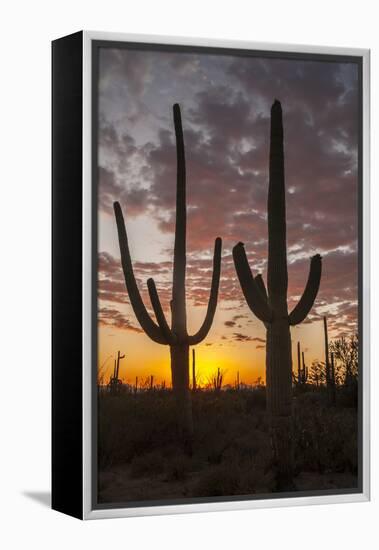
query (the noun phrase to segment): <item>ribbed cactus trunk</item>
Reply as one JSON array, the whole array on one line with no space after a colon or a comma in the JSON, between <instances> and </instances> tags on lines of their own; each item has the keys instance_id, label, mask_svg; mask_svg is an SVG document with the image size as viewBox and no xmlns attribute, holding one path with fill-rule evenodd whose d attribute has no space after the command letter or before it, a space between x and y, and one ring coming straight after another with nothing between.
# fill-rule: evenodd
<instances>
[{"instance_id":1,"label":"ribbed cactus trunk","mask_svg":"<svg viewBox=\"0 0 379 550\"><path fill-rule=\"evenodd\" d=\"M272 321L267 328L267 340L270 353L266 366L267 404L271 419L272 436L276 461L279 469L280 482L285 484L292 478L292 427L291 423L292 409L292 359L290 330L288 316L287 295L288 279L287 264L286 219L284 169L283 134L281 105L276 101L272 107L271 118L268 205L268 269L267 274L268 296L268 302L273 314Z\"/></svg>"},{"instance_id":2,"label":"ribbed cactus trunk","mask_svg":"<svg viewBox=\"0 0 379 550\"><path fill-rule=\"evenodd\" d=\"M189 377L189 347L200 343L207 336L212 324L217 304L221 265L221 239L216 237L214 249L212 282L206 315L202 325L196 334L189 336L187 331L185 278L186 270L186 175L184 145L180 108L176 103L173 108L176 143L177 163L176 208L176 219L173 268L173 278L171 306L171 327L167 322L154 281L151 277L147 282L150 299L157 322L152 319L146 309L139 292L134 275L123 216L120 205L116 202L114 206L120 246L122 264L126 285L133 310L143 330L154 342L170 346L172 386L177 406L176 411L176 418L180 438L186 450L191 452L193 427Z\"/></svg>"},{"instance_id":3,"label":"ribbed cactus trunk","mask_svg":"<svg viewBox=\"0 0 379 550\"><path fill-rule=\"evenodd\" d=\"M266 379L267 407L270 420L274 457L277 474L277 489L292 489L293 453L292 420L292 360L290 326L302 323L312 307L318 291L321 275L321 258L318 254L312 258L307 285L300 300L292 312L288 315L287 296L288 279L287 264L286 219L282 109L279 101L275 101L271 109L270 152L269 168L268 213L268 257L267 290L260 274L254 278L250 269L243 243L238 243L233 250L233 257L239 281L247 303L253 312L266 326Z\"/></svg>"},{"instance_id":4,"label":"ribbed cactus trunk","mask_svg":"<svg viewBox=\"0 0 379 550\"><path fill-rule=\"evenodd\" d=\"M179 428L181 432L180 436L187 447L192 437L193 428L192 413L192 408L190 392L189 367L189 346L185 344L170 346L171 369L172 379L172 385L177 403L177 419Z\"/></svg>"},{"instance_id":5,"label":"ribbed cactus trunk","mask_svg":"<svg viewBox=\"0 0 379 550\"><path fill-rule=\"evenodd\" d=\"M171 330L176 336L176 341L170 348L172 384L177 404L178 424L181 431L181 436L186 446L190 446L193 431L192 408L190 393L189 372L189 349L187 327L186 302L186 221L187 217L186 208L186 173L183 134L180 111L177 105L174 109L174 121L176 140L177 168L176 216L174 251L172 297L171 304Z\"/></svg>"},{"instance_id":6,"label":"ribbed cactus trunk","mask_svg":"<svg viewBox=\"0 0 379 550\"><path fill-rule=\"evenodd\" d=\"M193 391L196 391L197 390L196 371L196 354L195 349L192 349L192 387Z\"/></svg>"}]
</instances>

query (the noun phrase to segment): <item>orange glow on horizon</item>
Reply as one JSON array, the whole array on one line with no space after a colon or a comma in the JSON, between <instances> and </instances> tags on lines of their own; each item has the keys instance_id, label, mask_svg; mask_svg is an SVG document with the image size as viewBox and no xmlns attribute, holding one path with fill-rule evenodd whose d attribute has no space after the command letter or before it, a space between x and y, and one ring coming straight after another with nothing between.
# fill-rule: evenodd
<instances>
[{"instance_id":1,"label":"orange glow on horizon","mask_svg":"<svg viewBox=\"0 0 379 550\"><path fill-rule=\"evenodd\" d=\"M152 375L154 379L154 384L160 384L164 382L167 388L171 386L170 356L168 346L156 344L143 333L132 332L112 327L100 326L98 333L98 372L104 384L108 383L113 371L115 358L118 350L126 357L120 361L119 378L125 383L134 384L137 376L140 385ZM219 367L223 375L223 385L234 386L239 372L240 382L250 385L256 383L259 378L265 384L265 344L259 344L259 350L253 341L240 342L225 341L221 337L213 338L211 333L205 341L194 348L196 352L196 371L197 385L205 388ZM324 360L322 321L311 323L292 328L293 371L297 371L297 363L296 346L299 339L305 352L306 362L309 367L314 360ZM190 374L190 383L192 386L192 352L190 352L189 370ZM264 330L258 334L264 338Z\"/></svg>"}]
</instances>

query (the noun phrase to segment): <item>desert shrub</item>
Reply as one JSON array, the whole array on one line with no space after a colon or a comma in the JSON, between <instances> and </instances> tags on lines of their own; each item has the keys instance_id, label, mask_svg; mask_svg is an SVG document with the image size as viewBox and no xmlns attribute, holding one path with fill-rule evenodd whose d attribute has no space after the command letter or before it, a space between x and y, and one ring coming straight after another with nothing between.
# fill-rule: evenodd
<instances>
[{"instance_id":1,"label":"desert shrub","mask_svg":"<svg viewBox=\"0 0 379 550\"><path fill-rule=\"evenodd\" d=\"M135 455L139 455L176 443L176 428L173 397L165 392L154 391L135 395L125 393L115 396L107 394L102 395L99 400L99 425L98 429L99 451L99 464L102 469L115 464L129 463Z\"/></svg>"},{"instance_id":2,"label":"desert shrub","mask_svg":"<svg viewBox=\"0 0 379 550\"><path fill-rule=\"evenodd\" d=\"M131 462L131 475L134 477L141 477L150 475L154 475L163 473L164 469L164 460L161 452L156 450L141 455L135 456Z\"/></svg>"},{"instance_id":3,"label":"desert shrub","mask_svg":"<svg viewBox=\"0 0 379 550\"><path fill-rule=\"evenodd\" d=\"M322 387L317 392L312 389L301 389L301 391L297 391L295 398L294 397L295 408L321 407L326 406L328 402L328 397L327 393L326 388Z\"/></svg>"},{"instance_id":4,"label":"desert shrub","mask_svg":"<svg viewBox=\"0 0 379 550\"><path fill-rule=\"evenodd\" d=\"M245 401L246 403L245 408L246 412L250 413L258 409L265 410L266 406L266 392L265 387L258 387L250 391L244 391L245 395Z\"/></svg>"},{"instance_id":5,"label":"desert shrub","mask_svg":"<svg viewBox=\"0 0 379 550\"><path fill-rule=\"evenodd\" d=\"M274 479L271 471L266 471L253 460L241 460L238 456L233 459L226 461L220 465L214 466L204 471L196 485L194 493L199 496L222 496L243 495L269 492L273 489L274 483Z\"/></svg>"},{"instance_id":6,"label":"desert shrub","mask_svg":"<svg viewBox=\"0 0 379 550\"><path fill-rule=\"evenodd\" d=\"M351 437L346 439L345 438L342 451L343 461L347 470L348 470L357 476L358 470L358 442L357 437Z\"/></svg>"},{"instance_id":7,"label":"desert shrub","mask_svg":"<svg viewBox=\"0 0 379 550\"><path fill-rule=\"evenodd\" d=\"M182 454L178 454L166 459L165 465L166 481L182 481L186 479L189 473L192 469L192 460L187 456Z\"/></svg>"},{"instance_id":8,"label":"desert shrub","mask_svg":"<svg viewBox=\"0 0 379 550\"><path fill-rule=\"evenodd\" d=\"M99 469L109 474L120 471L127 477L148 478L159 484L150 489L149 483L141 482L144 493L157 495L161 489L166 494L190 494L194 496L211 496L249 494L269 492L273 490L273 462L268 416L265 409L265 391L260 388L252 390L209 392L200 391L193 394L194 437L192 458L184 455L177 434L173 394L169 391L142 392L135 395L126 392L115 396L104 394L99 396L99 414L98 447ZM335 484L334 474L356 476L358 456L357 447L357 411L351 405L343 407L344 389L338 388L337 407L327 406L326 392L323 387L316 391L310 388L294 397L294 426L293 430L296 474L308 473L312 476L328 476Z\"/></svg>"},{"instance_id":9,"label":"desert shrub","mask_svg":"<svg viewBox=\"0 0 379 550\"><path fill-rule=\"evenodd\" d=\"M339 387L337 393L338 404L343 407L349 407L357 409L358 404L358 380L354 378L350 380L349 384Z\"/></svg>"},{"instance_id":10,"label":"desert shrub","mask_svg":"<svg viewBox=\"0 0 379 550\"><path fill-rule=\"evenodd\" d=\"M356 473L357 463L357 419L353 409L337 407L313 406L300 406L298 402L295 409L294 435L295 439L295 454L297 471L316 471L320 473L331 472L348 472Z\"/></svg>"},{"instance_id":11,"label":"desert shrub","mask_svg":"<svg viewBox=\"0 0 379 550\"><path fill-rule=\"evenodd\" d=\"M266 467L270 465L272 453L271 450L271 442L268 434L258 429L251 428L245 433L235 439L232 446L226 451L226 457L247 461L254 461L255 464L258 464L262 467Z\"/></svg>"},{"instance_id":12,"label":"desert shrub","mask_svg":"<svg viewBox=\"0 0 379 550\"><path fill-rule=\"evenodd\" d=\"M228 496L237 494L240 485L239 472L231 468L226 464L212 467L211 469L205 471L196 485L194 492L197 496Z\"/></svg>"}]
</instances>

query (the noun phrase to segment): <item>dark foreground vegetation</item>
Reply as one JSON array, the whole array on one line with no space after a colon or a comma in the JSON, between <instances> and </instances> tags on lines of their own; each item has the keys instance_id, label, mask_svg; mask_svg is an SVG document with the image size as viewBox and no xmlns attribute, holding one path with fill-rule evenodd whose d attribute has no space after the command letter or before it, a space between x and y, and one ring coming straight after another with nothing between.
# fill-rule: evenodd
<instances>
[{"instance_id":1,"label":"dark foreground vegetation","mask_svg":"<svg viewBox=\"0 0 379 550\"><path fill-rule=\"evenodd\" d=\"M177 426L175 416L175 402L171 390L155 389L136 392L122 391L114 395L107 391L99 393L99 429L98 452L99 470L98 483L99 503L118 502L241 495L256 495L276 492L275 469L273 462L264 386L253 389L210 391L199 390L193 393L194 440L192 457L187 455L177 443ZM294 388L293 406L294 476L295 491L318 491L356 488L358 466L356 388L343 386L337 388L336 405L332 406L328 403L326 388L309 385L301 388Z\"/></svg>"}]
</instances>

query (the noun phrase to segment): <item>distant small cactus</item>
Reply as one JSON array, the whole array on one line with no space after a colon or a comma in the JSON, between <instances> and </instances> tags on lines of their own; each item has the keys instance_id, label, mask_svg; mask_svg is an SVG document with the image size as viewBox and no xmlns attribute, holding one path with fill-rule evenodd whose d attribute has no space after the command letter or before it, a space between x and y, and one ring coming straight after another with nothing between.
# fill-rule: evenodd
<instances>
[{"instance_id":1,"label":"distant small cactus","mask_svg":"<svg viewBox=\"0 0 379 550\"><path fill-rule=\"evenodd\" d=\"M224 374L221 370L222 369L218 368L216 373L212 378L212 383L214 391L218 393L221 391L223 382L223 378Z\"/></svg>"},{"instance_id":2,"label":"distant small cactus","mask_svg":"<svg viewBox=\"0 0 379 550\"><path fill-rule=\"evenodd\" d=\"M240 378L239 371L237 371L236 385L234 386L236 386L236 390L239 391L240 389Z\"/></svg>"},{"instance_id":3,"label":"distant small cactus","mask_svg":"<svg viewBox=\"0 0 379 550\"><path fill-rule=\"evenodd\" d=\"M327 389L329 402L331 405L335 405L336 401L336 384L335 377L334 356L331 358L329 342L328 333L327 318L325 315L323 318L324 336L325 358L325 372Z\"/></svg>"},{"instance_id":4,"label":"distant small cactus","mask_svg":"<svg viewBox=\"0 0 379 550\"><path fill-rule=\"evenodd\" d=\"M119 378L119 376L120 360L125 358L125 355L121 355L120 351L118 351L117 356L117 360L115 357L114 364L113 376L111 376L109 383L110 392L113 394L118 393L120 388L122 384L122 382Z\"/></svg>"}]
</instances>

